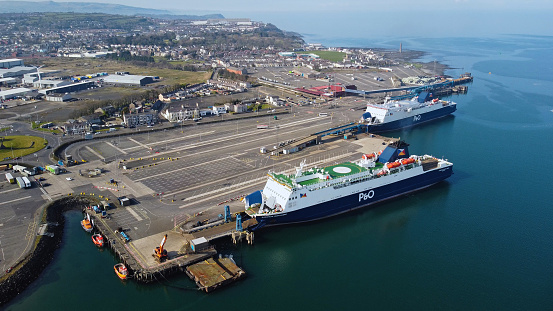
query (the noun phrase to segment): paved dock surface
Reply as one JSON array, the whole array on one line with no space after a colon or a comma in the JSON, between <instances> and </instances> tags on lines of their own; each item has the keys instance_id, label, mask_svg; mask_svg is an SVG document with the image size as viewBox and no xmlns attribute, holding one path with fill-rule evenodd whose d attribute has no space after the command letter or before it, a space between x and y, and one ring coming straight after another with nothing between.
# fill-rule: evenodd
<instances>
[{"instance_id":1,"label":"paved dock surface","mask_svg":"<svg viewBox=\"0 0 553 311\"><path fill-rule=\"evenodd\" d=\"M41 205L50 200L69 195L83 194L116 203L117 197L124 196L131 198L132 205L109 210L110 229L122 228L140 250L141 261L147 265L154 247L159 245L162 233L178 228L184 223L216 219L223 212L224 205L229 205L233 214L244 210L240 197L264 188L267 171L291 172L305 159L308 165L321 166L358 158L361 154L381 150L382 139L358 136L359 140L346 141L339 137L326 137L323 143L289 155L274 157L259 152L261 147L268 147L357 120L366 102L354 97L334 101L339 104L317 106L293 107L289 114L279 115L277 120L268 114L256 119L236 120L212 124L199 124L194 126L157 132L141 131L132 136L101 138L75 143L65 151L81 164L67 168L67 173L56 175L46 173L41 175L48 186L40 188L35 185L30 189L21 189L4 181L0 181L0 193L5 201L0 204L0 247L3 251L0 275L28 250L27 246L38 231L40 220L35 218L35 213ZM101 167L103 173L95 177L79 176L79 170L83 172ZM257 129L257 124L267 124L270 129ZM168 243L178 242L177 237L168 239ZM319 116L319 112L326 112L328 116ZM109 184L110 179L114 179L117 183ZM176 246L169 251L178 251Z\"/></svg>"}]
</instances>

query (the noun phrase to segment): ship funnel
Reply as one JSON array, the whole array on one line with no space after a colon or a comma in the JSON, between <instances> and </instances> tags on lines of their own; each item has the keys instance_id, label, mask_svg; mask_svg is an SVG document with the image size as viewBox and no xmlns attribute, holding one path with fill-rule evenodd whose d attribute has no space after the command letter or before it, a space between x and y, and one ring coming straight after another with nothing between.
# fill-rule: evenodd
<instances>
[{"instance_id":1,"label":"ship funnel","mask_svg":"<svg viewBox=\"0 0 553 311\"><path fill-rule=\"evenodd\" d=\"M398 159L405 158L409 158L410 155L408 149L408 144L400 140L398 140L389 144L382 152L378 159L378 162L383 163L392 162Z\"/></svg>"}]
</instances>

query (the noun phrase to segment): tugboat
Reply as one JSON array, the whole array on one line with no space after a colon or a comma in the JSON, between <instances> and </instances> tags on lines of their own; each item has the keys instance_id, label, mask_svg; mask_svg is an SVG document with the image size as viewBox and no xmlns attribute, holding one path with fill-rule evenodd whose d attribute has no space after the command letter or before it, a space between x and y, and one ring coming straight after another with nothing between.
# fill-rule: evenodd
<instances>
[{"instance_id":1,"label":"tugboat","mask_svg":"<svg viewBox=\"0 0 553 311\"><path fill-rule=\"evenodd\" d=\"M117 276L122 280L126 280L128 275L128 271L126 267L123 263L119 263L115 265L114 264L114 269Z\"/></svg>"},{"instance_id":2,"label":"tugboat","mask_svg":"<svg viewBox=\"0 0 553 311\"><path fill-rule=\"evenodd\" d=\"M92 240L95 245L99 247L103 247L104 242L103 238L101 234L95 234L93 235L92 236Z\"/></svg>"},{"instance_id":3,"label":"tugboat","mask_svg":"<svg viewBox=\"0 0 553 311\"><path fill-rule=\"evenodd\" d=\"M91 220L90 221L90 217L87 213L87 217L82 220L81 223L82 228L87 232L92 232L93 228L93 224Z\"/></svg>"}]
</instances>

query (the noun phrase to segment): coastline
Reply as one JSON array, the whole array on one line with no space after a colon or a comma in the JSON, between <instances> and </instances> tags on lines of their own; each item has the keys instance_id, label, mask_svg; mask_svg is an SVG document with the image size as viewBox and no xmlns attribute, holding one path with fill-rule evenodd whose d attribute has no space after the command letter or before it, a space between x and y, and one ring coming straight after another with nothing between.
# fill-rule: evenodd
<instances>
[{"instance_id":1,"label":"coastline","mask_svg":"<svg viewBox=\"0 0 553 311\"><path fill-rule=\"evenodd\" d=\"M77 209L81 209L90 203L90 199L82 197L65 197L47 204L43 207L42 214L45 219L41 222L57 223L57 226L49 226L49 232L54 233L54 237L42 236L35 237L34 248L13 268L15 269L0 280L0 307L10 302L35 281L49 264L55 255L56 250L62 242L63 231L64 227L64 213L69 210ZM422 65L422 69L426 72L430 72L435 75L441 75L451 67L437 62L424 63L415 61L428 53L421 51L406 50L401 53L397 51L376 48L371 50L378 51L390 59L397 61L418 63ZM362 50L368 50L366 47Z\"/></svg>"},{"instance_id":2,"label":"coastline","mask_svg":"<svg viewBox=\"0 0 553 311\"><path fill-rule=\"evenodd\" d=\"M3 276L0 282L0 307L10 302L21 293L39 277L44 270L50 263L54 256L62 241L65 220L64 213L69 210L82 209L91 202L91 199L84 197L66 197L49 203L42 208L42 222L50 224L48 227L48 233L53 233L53 237L37 235L34 242L35 246L25 257L14 266L11 272Z\"/></svg>"}]
</instances>

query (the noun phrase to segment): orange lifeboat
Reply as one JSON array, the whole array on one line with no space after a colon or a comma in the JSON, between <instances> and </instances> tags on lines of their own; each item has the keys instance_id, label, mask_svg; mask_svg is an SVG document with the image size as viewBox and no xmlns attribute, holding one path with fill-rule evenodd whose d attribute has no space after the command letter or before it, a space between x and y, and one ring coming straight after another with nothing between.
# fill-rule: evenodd
<instances>
[{"instance_id":1,"label":"orange lifeboat","mask_svg":"<svg viewBox=\"0 0 553 311\"><path fill-rule=\"evenodd\" d=\"M401 160L401 163L404 165L410 164L415 162L416 161L412 158L409 158Z\"/></svg>"},{"instance_id":2,"label":"orange lifeboat","mask_svg":"<svg viewBox=\"0 0 553 311\"><path fill-rule=\"evenodd\" d=\"M378 176L382 176L386 175L387 172L384 170L380 171L377 175Z\"/></svg>"},{"instance_id":3,"label":"orange lifeboat","mask_svg":"<svg viewBox=\"0 0 553 311\"><path fill-rule=\"evenodd\" d=\"M373 154L363 154L362 159L367 160L367 159L371 159L375 157L375 156L374 152Z\"/></svg>"}]
</instances>

